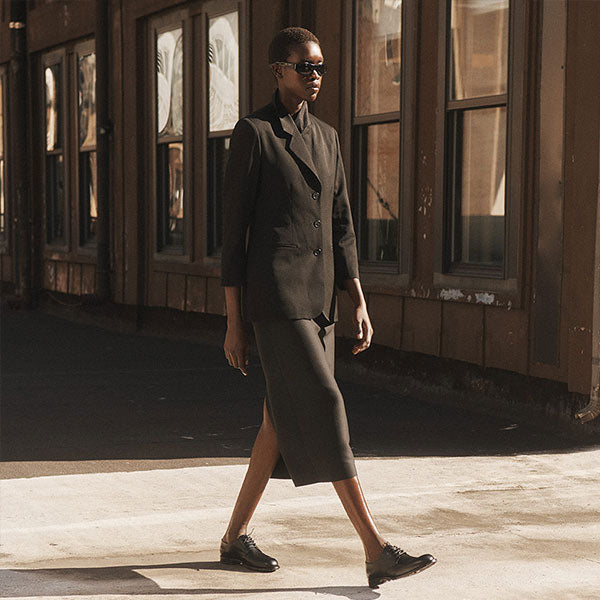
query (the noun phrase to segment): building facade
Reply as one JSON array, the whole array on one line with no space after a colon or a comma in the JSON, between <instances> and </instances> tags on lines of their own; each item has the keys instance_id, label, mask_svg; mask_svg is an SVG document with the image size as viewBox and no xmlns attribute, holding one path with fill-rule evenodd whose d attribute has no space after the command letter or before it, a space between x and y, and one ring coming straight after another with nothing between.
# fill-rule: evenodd
<instances>
[{"instance_id":1,"label":"building facade","mask_svg":"<svg viewBox=\"0 0 600 600\"><path fill-rule=\"evenodd\" d=\"M221 191L231 132L237 119L270 100L275 84L267 64L267 47L273 34L289 24L306 26L319 36L328 71L313 113L339 129L359 245L361 277L375 331L372 343L559 382L569 391L590 396L589 418L596 414L600 376L600 69L600 3L593 0L127 0L2 0L0 11L0 274L4 291L34 302L45 294L95 297L118 304L225 315L224 296L220 285ZM338 335L350 335L350 306L341 294Z\"/></svg>"}]
</instances>

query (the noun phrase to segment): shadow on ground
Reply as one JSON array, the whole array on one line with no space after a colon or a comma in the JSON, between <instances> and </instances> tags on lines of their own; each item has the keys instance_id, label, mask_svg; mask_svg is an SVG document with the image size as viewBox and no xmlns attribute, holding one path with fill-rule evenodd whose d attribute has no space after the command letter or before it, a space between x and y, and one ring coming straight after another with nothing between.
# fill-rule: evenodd
<instances>
[{"instance_id":1,"label":"shadow on ground","mask_svg":"<svg viewBox=\"0 0 600 600\"><path fill-rule=\"evenodd\" d=\"M373 600L381 596L365 586L278 587L234 588L207 588L190 586L183 588L173 588L157 584L151 577L160 569L162 577L183 579L185 570L189 572L186 579L194 575L201 583L201 575L193 573L205 570L244 571L243 567L221 565L218 561L148 565L133 565L113 567L17 569L0 570L0 585L4 579L6 584L1 586L0 598L14 598L38 596L40 592L40 581L43 581L43 593L45 598L63 598L70 595L102 597L116 595L174 595L242 598L246 594L261 595L266 598L272 593L299 592L358 600ZM270 574L259 574L266 577Z\"/></svg>"},{"instance_id":2,"label":"shadow on ground","mask_svg":"<svg viewBox=\"0 0 600 600\"><path fill-rule=\"evenodd\" d=\"M11 310L2 307L2 461L70 461L132 459L233 458L248 457L260 422L265 383L257 354L253 351L248 378L228 365L222 350L224 330L204 342L111 331L92 325L76 323L39 311ZM406 390L396 394L377 387L338 380L347 406L354 452L359 456L454 456L508 454L568 450L581 444L530 425L470 412L467 408L444 406L428 402L421 392Z\"/></svg>"}]
</instances>

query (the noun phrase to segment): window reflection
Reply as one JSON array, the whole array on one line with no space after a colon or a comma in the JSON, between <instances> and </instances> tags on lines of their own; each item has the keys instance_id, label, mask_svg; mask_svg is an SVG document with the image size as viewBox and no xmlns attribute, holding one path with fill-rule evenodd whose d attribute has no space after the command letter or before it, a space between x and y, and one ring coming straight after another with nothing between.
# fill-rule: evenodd
<instances>
[{"instance_id":1,"label":"window reflection","mask_svg":"<svg viewBox=\"0 0 600 600\"><path fill-rule=\"evenodd\" d=\"M94 240L96 235L96 226L98 214L97 195L97 156L96 151L80 152L79 173L80 222L80 244Z\"/></svg>"},{"instance_id":2,"label":"window reflection","mask_svg":"<svg viewBox=\"0 0 600 600\"><path fill-rule=\"evenodd\" d=\"M183 143L179 142L160 144L157 149L158 201L159 210L158 221L158 232L159 246L183 246L184 192L183 165Z\"/></svg>"},{"instance_id":3,"label":"window reflection","mask_svg":"<svg viewBox=\"0 0 600 600\"><path fill-rule=\"evenodd\" d=\"M211 132L233 129L239 118L239 48L238 15L237 11L209 19L209 41L208 50L209 72L209 123Z\"/></svg>"},{"instance_id":4,"label":"window reflection","mask_svg":"<svg viewBox=\"0 0 600 600\"><path fill-rule=\"evenodd\" d=\"M362 184L363 190L362 196L366 198L361 221L361 257L366 260L385 261L397 261L398 257L399 186L399 147L400 125L397 121L385 124L373 125L363 128L363 154L366 158Z\"/></svg>"},{"instance_id":5,"label":"window reflection","mask_svg":"<svg viewBox=\"0 0 600 600\"><path fill-rule=\"evenodd\" d=\"M46 147L47 151L51 151L60 148L62 139L61 132L61 114L60 110L61 102L61 63L45 67L45 95L46 117Z\"/></svg>"},{"instance_id":6,"label":"window reflection","mask_svg":"<svg viewBox=\"0 0 600 600\"><path fill-rule=\"evenodd\" d=\"M96 69L95 52L78 55L78 79L79 139L79 231L80 229L79 244L84 245L95 240L97 217L97 165L96 144L96 97L95 93L96 77Z\"/></svg>"},{"instance_id":7,"label":"window reflection","mask_svg":"<svg viewBox=\"0 0 600 600\"><path fill-rule=\"evenodd\" d=\"M157 130L159 136L174 136L183 134L183 31L181 27L158 34L156 42L156 75L157 97Z\"/></svg>"},{"instance_id":8,"label":"window reflection","mask_svg":"<svg viewBox=\"0 0 600 600\"><path fill-rule=\"evenodd\" d=\"M401 0L387 0L383 1L367 0L359 0L357 4L356 29L356 74L355 99L355 116L383 113L400 110L401 54L401 23L402 5Z\"/></svg>"},{"instance_id":9,"label":"window reflection","mask_svg":"<svg viewBox=\"0 0 600 600\"><path fill-rule=\"evenodd\" d=\"M505 180L506 144L506 107L491 108L456 113L454 123L454 136L457 146L457 160L454 171L454 186L455 220L453 225L455 244L453 261L494 265L502 265L504 250Z\"/></svg>"},{"instance_id":10,"label":"window reflection","mask_svg":"<svg viewBox=\"0 0 600 600\"><path fill-rule=\"evenodd\" d=\"M96 146L96 98L95 94L96 76L95 53L79 56L78 65L78 97L79 119L79 143L81 148L92 147Z\"/></svg>"},{"instance_id":11,"label":"window reflection","mask_svg":"<svg viewBox=\"0 0 600 600\"><path fill-rule=\"evenodd\" d=\"M451 4L450 73L450 93L452 100L507 93L507 82L508 30L509 0L454 0Z\"/></svg>"},{"instance_id":12,"label":"window reflection","mask_svg":"<svg viewBox=\"0 0 600 600\"><path fill-rule=\"evenodd\" d=\"M226 166L229 155L230 137L218 137L209 139L208 150L209 150L208 163L209 168L208 177L208 190L209 194L208 211L208 221L209 225L208 238L208 254L214 254L222 247L223 215L222 192Z\"/></svg>"},{"instance_id":13,"label":"window reflection","mask_svg":"<svg viewBox=\"0 0 600 600\"><path fill-rule=\"evenodd\" d=\"M64 162L62 154L55 154L46 156L46 234L48 243L64 242L65 208Z\"/></svg>"}]
</instances>

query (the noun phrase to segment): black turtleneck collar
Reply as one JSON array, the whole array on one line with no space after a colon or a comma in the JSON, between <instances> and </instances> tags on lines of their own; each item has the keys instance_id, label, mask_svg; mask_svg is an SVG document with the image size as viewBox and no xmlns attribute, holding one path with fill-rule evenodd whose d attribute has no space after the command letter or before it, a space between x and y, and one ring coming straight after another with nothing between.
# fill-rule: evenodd
<instances>
[{"instance_id":1,"label":"black turtleneck collar","mask_svg":"<svg viewBox=\"0 0 600 600\"><path fill-rule=\"evenodd\" d=\"M292 117L293 120L300 133L309 125L309 112L307 106L307 102L303 101L300 108ZM279 91L277 88L273 95L272 101L277 113L280 118L289 114L286 108L282 103L279 96Z\"/></svg>"}]
</instances>

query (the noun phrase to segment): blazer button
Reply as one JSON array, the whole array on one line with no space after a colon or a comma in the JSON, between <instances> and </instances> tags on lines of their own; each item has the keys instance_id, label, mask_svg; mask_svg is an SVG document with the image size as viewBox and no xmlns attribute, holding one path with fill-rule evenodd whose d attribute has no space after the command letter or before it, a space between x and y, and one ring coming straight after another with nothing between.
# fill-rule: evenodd
<instances>
[{"instance_id":1,"label":"blazer button","mask_svg":"<svg viewBox=\"0 0 600 600\"><path fill-rule=\"evenodd\" d=\"M318 219L313 222L313 226L316 228L319 228L321 226L321 222L320 219Z\"/></svg>"},{"instance_id":2,"label":"blazer button","mask_svg":"<svg viewBox=\"0 0 600 600\"><path fill-rule=\"evenodd\" d=\"M320 248L315 248L317 249L313 250L313 254L316 256L320 255L322 253L322 249Z\"/></svg>"},{"instance_id":3,"label":"blazer button","mask_svg":"<svg viewBox=\"0 0 600 600\"><path fill-rule=\"evenodd\" d=\"M317 200L318 199L320 195L319 192L316 191L312 193L312 198L313 200Z\"/></svg>"}]
</instances>

